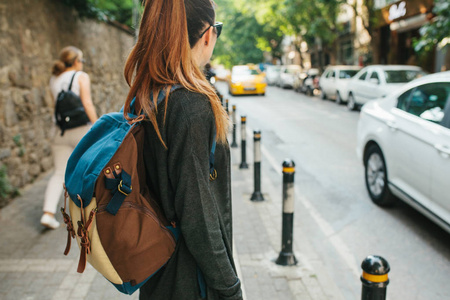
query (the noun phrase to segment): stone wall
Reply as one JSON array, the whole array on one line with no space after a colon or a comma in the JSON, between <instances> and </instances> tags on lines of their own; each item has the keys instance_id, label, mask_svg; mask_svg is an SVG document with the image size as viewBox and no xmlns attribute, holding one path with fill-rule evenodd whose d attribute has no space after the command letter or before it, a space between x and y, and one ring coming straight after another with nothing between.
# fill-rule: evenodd
<instances>
[{"instance_id":1,"label":"stone wall","mask_svg":"<svg viewBox=\"0 0 450 300\"><path fill-rule=\"evenodd\" d=\"M53 61L57 59L59 51L65 46L72 45L81 49L87 62L84 69L90 76L92 84L92 97L99 115L119 109L127 94L128 88L123 77L123 65L133 44L133 37L119 28L92 20L80 20L75 11L56 0L3 0L0 5L0 167L6 167L6 178L0 177L0 181L8 181L14 189L19 189L52 168L51 133L53 108L54 104L48 85ZM7 199L3 199L0 190L0 207L6 204Z\"/></svg>"}]
</instances>

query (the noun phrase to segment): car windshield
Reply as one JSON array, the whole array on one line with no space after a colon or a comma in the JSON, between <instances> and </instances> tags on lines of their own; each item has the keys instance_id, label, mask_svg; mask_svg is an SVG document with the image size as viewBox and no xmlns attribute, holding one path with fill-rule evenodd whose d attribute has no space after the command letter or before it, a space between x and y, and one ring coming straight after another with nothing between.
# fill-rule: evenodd
<instances>
[{"instance_id":1,"label":"car windshield","mask_svg":"<svg viewBox=\"0 0 450 300\"><path fill-rule=\"evenodd\" d=\"M339 78L342 79L347 79L352 77L359 71L357 70L340 70L339 74Z\"/></svg>"},{"instance_id":2,"label":"car windshield","mask_svg":"<svg viewBox=\"0 0 450 300\"><path fill-rule=\"evenodd\" d=\"M234 69L233 71L233 75L236 76L244 76L255 75L259 75L259 72L255 69Z\"/></svg>"},{"instance_id":3,"label":"car windshield","mask_svg":"<svg viewBox=\"0 0 450 300\"><path fill-rule=\"evenodd\" d=\"M419 77L424 74L422 71L418 70L385 70L384 72L386 79L386 83L405 83Z\"/></svg>"}]
</instances>

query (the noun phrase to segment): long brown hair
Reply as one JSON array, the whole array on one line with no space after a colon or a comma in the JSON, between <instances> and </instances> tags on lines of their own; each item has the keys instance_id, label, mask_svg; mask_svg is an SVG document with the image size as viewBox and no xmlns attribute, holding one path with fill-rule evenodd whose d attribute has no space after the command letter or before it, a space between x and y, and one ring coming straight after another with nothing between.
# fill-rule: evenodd
<instances>
[{"instance_id":1,"label":"long brown hair","mask_svg":"<svg viewBox=\"0 0 450 300\"><path fill-rule=\"evenodd\" d=\"M145 7L140 26L138 39L127 60L124 71L125 78L130 88L125 104L124 113L126 119L132 99L136 96L136 103L143 111L152 123L159 138L164 145L158 126L156 117L157 111L157 94L163 88L167 88L166 107L169 95L169 91L172 85L179 84L188 90L206 95L211 104L215 119L217 142L225 142L229 124L228 117L217 95L192 57L191 50L199 40L201 31L207 24L214 24L215 14L212 0L146 0ZM149 101L151 92L153 96L153 102Z\"/></svg>"},{"instance_id":2,"label":"long brown hair","mask_svg":"<svg viewBox=\"0 0 450 300\"><path fill-rule=\"evenodd\" d=\"M59 60L55 61L52 70L52 74L56 76L60 75L62 73L68 68L72 66L75 62L75 60L81 56L82 52L81 50L73 46L68 46L64 48L60 52L59 56Z\"/></svg>"}]
</instances>

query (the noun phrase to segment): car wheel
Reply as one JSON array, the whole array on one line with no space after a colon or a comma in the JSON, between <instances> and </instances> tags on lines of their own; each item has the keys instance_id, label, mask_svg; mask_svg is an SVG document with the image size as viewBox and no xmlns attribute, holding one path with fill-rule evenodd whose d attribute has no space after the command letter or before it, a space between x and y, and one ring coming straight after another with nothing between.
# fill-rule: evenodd
<instances>
[{"instance_id":1,"label":"car wheel","mask_svg":"<svg viewBox=\"0 0 450 300\"><path fill-rule=\"evenodd\" d=\"M347 106L347 108L351 111L352 111L356 110L357 105L355 101L354 97L352 93L350 93L348 97Z\"/></svg>"},{"instance_id":2,"label":"car wheel","mask_svg":"<svg viewBox=\"0 0 450 300\"><path fill-rule=\"evenodd\" d=\"M322 89L321 99L324 100L328 99L327 98L327 94L326 96L325 91L324 93Z\"/></svg>"},{"instance_id":3,"label":"car wheel","mask_svg":"<svg viewBox=\"0 0 450 300\"><path fill-rule=\"evenodd\" d=\"M308 86L306 90L306 95L311 96L313 95L313 93L312 89Z\"/></svg>"},{"instance_id":4,"label":"car wheel","mask_svg":"<svg viewBox=\"0 0 450 300\"><path fill-rule=\"evenodd\" d=\"M343 102L340 95L338 91L336 93L336 104L341 105Z\"/></svg>"},{"instance_id":5,"label":"car wheel","mask_svg":"<svg viewBox=\"0 0 450 300\"><path fill-rule=\"evenodd\" d=\"M391 206L395 203L395 199L388 187L388 183L386 167L385 161L381 149L376 145L371 145L368 149L365 156L364 160L365 172L365 179L366 187L370 197L375 204L382 206Z\"/></svg>"}]
</instances>

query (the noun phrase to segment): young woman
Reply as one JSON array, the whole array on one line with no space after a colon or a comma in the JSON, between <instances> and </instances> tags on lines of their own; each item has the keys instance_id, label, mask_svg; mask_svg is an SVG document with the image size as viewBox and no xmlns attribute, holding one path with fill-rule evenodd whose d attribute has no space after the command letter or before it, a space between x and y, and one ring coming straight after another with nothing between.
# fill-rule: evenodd
<instances>
[{"instance_id":1,"label":"young woman","mask_svg":"<svg viewBox=\"0 0 450 300\"><path fill-rule=\"evenodd\" d=\"M155 193L168 220L175 223L181 233L174 253L168 263L140 289L140 299L165 300L202 299L242 299L242 294L232 255L232 226L229 146L227 142L228 118L213 88L206 80L202 70L211 57L216 42L223 25L215 22L214 3L210 0L147 0L141 22L138 40L127 60L124 73L130 88L125 107L125 116L132 99L136 97L135 108L146 114L148 121L144 123L146 134L144 153L149 189ZM156 99L161 90L168 91L173 86L182 86L171 93L158 105ZM210 176L210 153L213 147L214 138L217 142L214 158L215 176Z\"/></svg>"},{"instance_id":2,"label":"young woman","mask_svg":"<svg viewBox=\"0 0 450 300\"><path fill-rule=\"evenodd\" d=\"M84 108L90 122L82 126L66 130L62 136L55 126L54 131L54 138L52 146L54 162L54 173L50 179L46 189L43 209L44 213L41 219L41 224L51 229L55 229L59 227L59 223L54 216L60 198L63 190L63 184L66 164L72 152L82 137L86 134L90 127L97 119L96 111L91 99L89 75L82 71L83 67L83 54L80 49L72 46L68 46L61 50L59 60L55 62L52 72L53 75L50 80L50 87L54 100L56 101L58 94L63 90L67 91L73 77L71 90L80 97Z\"/></svg>"}]
</instances>

